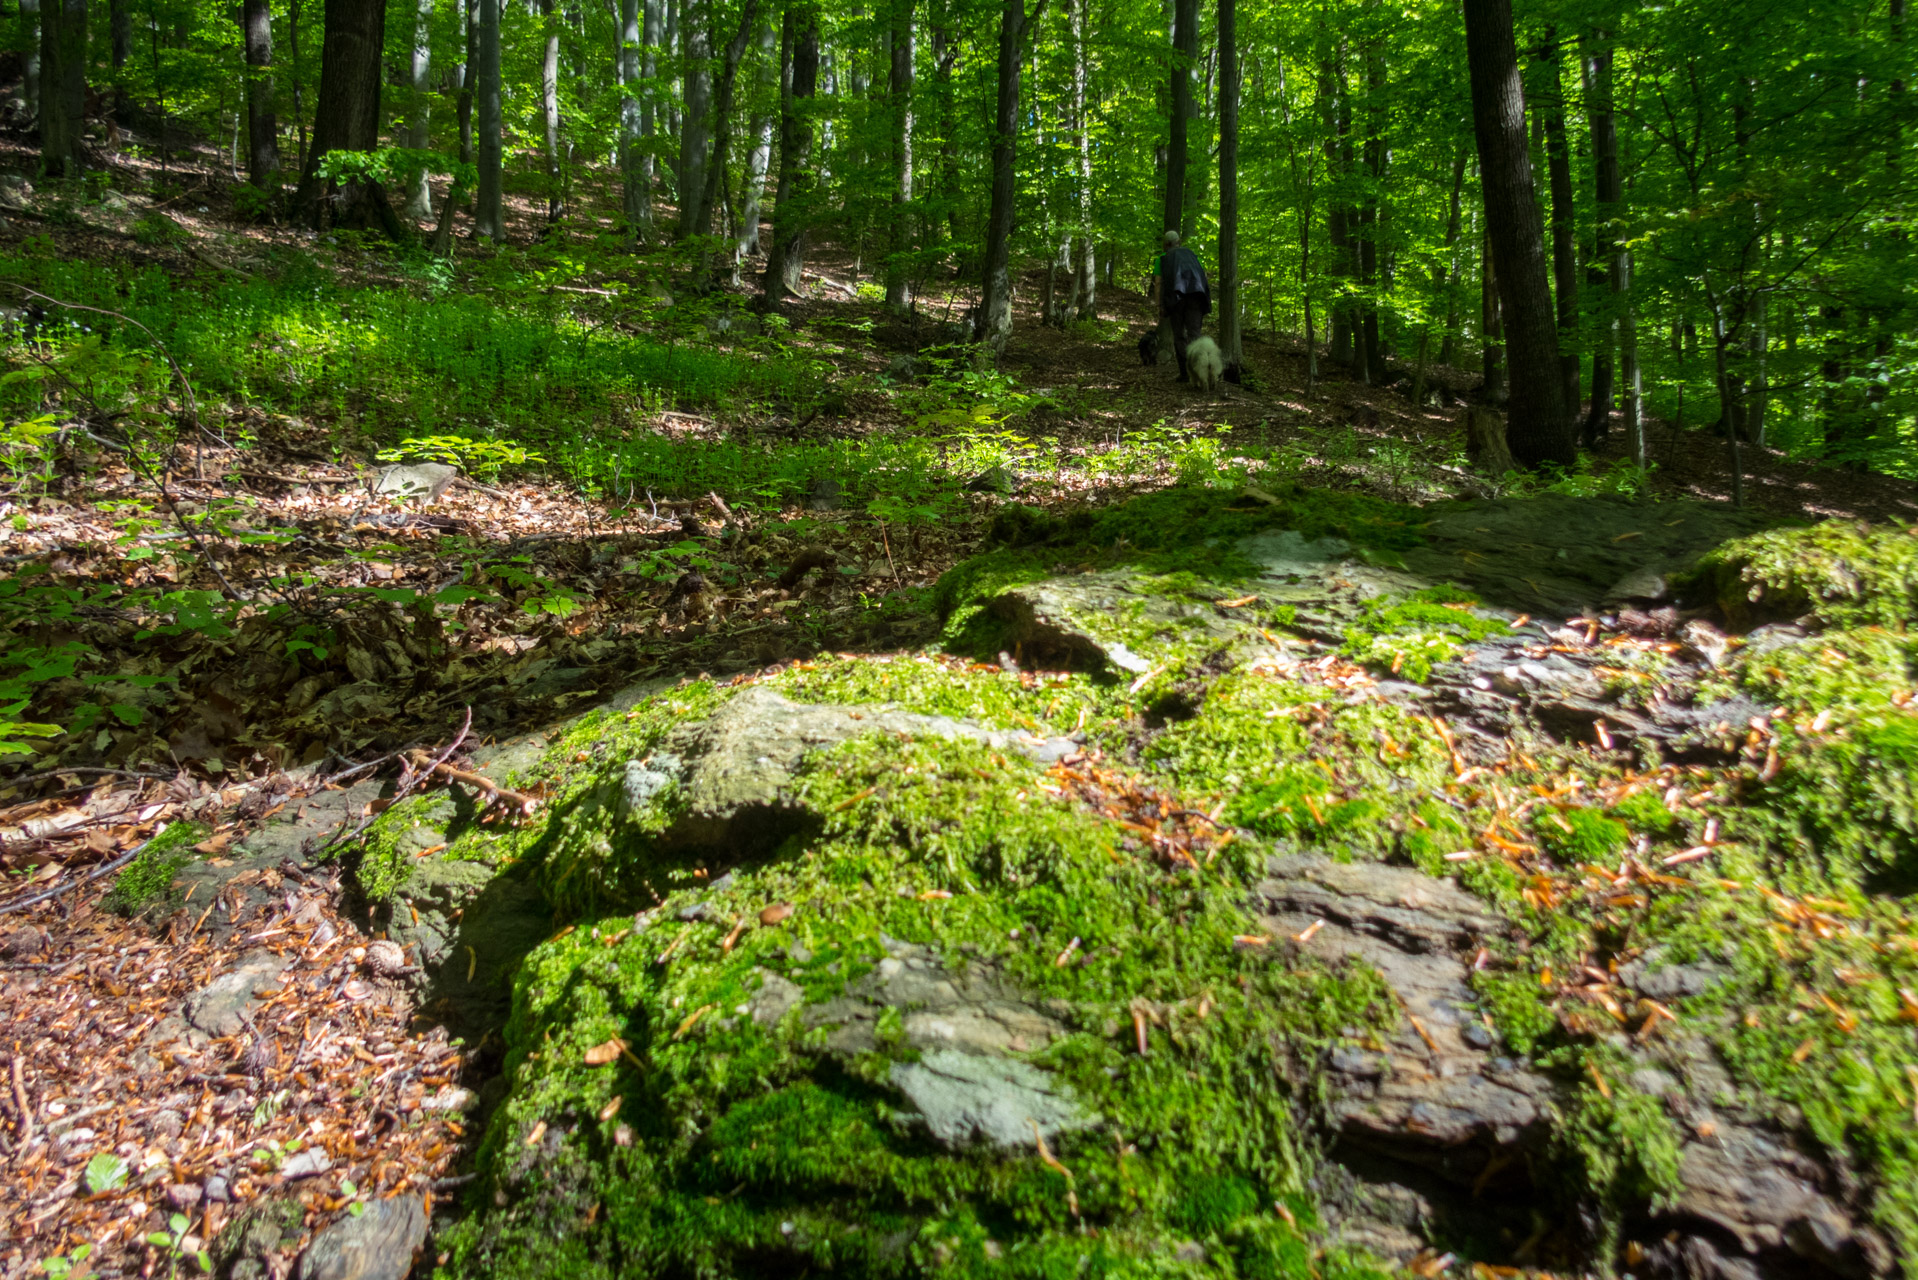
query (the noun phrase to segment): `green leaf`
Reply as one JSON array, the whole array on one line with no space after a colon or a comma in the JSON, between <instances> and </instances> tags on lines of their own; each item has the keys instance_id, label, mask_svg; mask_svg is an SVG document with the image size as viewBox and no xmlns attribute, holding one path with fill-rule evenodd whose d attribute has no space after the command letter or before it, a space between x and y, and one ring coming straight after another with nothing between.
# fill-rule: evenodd
<instances>
[{"instance_id":1,"label":"green leaf","mask_svg":"<svg viewBox=\"0 0 1918 1280\"><path fill-rule=\"evenodd\" d=\"M89 1191L94 1194L117 1189L124 1185L129 1169L127 1160L110 1153L101 1153L94 1156L87 1165L84 1172L84 1181Z\"/></svg>"}]
</instances>

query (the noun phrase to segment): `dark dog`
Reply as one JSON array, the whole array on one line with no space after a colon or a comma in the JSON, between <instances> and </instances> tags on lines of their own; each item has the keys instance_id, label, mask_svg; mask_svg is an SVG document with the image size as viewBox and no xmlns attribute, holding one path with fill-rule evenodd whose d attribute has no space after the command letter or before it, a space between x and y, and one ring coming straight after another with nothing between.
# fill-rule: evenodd
<instances>
[{"instance_id":1,"label":"dark dog","mask_svg":"<svg viewBox=\"0 0 1918 1280\"><path fill-rule=\"evenodd\" d=\"M1158 364L1159 354L1159 337L1156 329L1148 332L1138 341L1138 350L1142 365L1150 367Z\"/></svg>"}]
</instances>

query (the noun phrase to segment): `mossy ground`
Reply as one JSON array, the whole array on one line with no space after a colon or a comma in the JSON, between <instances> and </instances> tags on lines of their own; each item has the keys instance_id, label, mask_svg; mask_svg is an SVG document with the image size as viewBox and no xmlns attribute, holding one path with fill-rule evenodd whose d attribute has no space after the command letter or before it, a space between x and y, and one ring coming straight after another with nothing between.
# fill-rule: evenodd
<instances>
[{"instance_id":1,"label":"mossy ground","mask_svg":"<svg viewBox=\"0 0 1918 1280\"><path fill-rule=\"evenodd\" d=\"M455 1232L447 1274L868 1275L1320 1275L1359 1263L1316 1254L1283 1213L1309 1232L1314 1147L1292 1062L1397 1015L1375 973L1297 968L1252 945L1244 893L1271 851L1302 847L1454 875L1515 926L1477 965L1472 981L1505 1046L1565 1085L1556 1143L1565 1199L1600 1207L1621 1251L1631 1223L1674 1191L1684 1126L1633 1078L1639 1064L1701 1044L1729 1068L1742 1106L1803 1125L1869 1187L1870 1214L1906 1260L1918 1257L1918 930L1894 880L1911 869L1915 750L1909 605L1884 605L1875 586L1828 615L1834 628L1784 646L1745 645L1706 684L1781 708L1732 735L1735 760L1707 766L1513 742L1503 759L1468 765L1443 718L1371 692L1404 652L1393 637L1435 633L1460 651L1496 632L1458 593L1380 602L1361 643L1211 672L1182 659L1132 684L1095 673L1018 673L936 653L802 663L760 680L799 702L880 703L1053 736L1077 731L1123 771L1093 788L977 745L867 736L809 758L798 787L810 824L715 889L712 868L654 845L678 803L668 787L635 814L613 794L623 764L657 752L674 725L708 714L736 690L701 680L578 723L546 753L547 807L531 827L464 834L461 854L524 862L571 925L526 961L508 1034L513 1090L490 1124L480 1162L493 1203ZM880 1017L870 1049L836 1054L801 1009L766 1027L751 1016L766 982L792 983L812 1005L843 995L900 943L930 947L958 972L978 965L1069 1011L1061 1036L1029 1054L1101 1121L1014 1155L946 1152L900 1116L887 1072L917 1054L897 1018ZM1018 516L995 551L940 584L956 643L997 587L1085 563L1173 569L1149 558L1191 531L1172 590L1220 592L1238 581L1229 538L1290 519L1389 549L1413 527L1383 503L1327 512L1173 494L1061 527ZM1193 860L1168 859L1112 797L1127 788L1210 833ZM1770 572L1797 573L1790 537L1822 549L1833 535L1811 529L1723 556L1772 599ZM1619 975L1633 965L1708 965L1716 980L1697 994L1648 1000ZM1674 658L1651 644L1602 656L1633 698L1664 688ZM1179 715L1153 720L1154 697L1194 686ZM756 923L772 903L797 904L784 920ZM1134 1013L1146 1024L1152 1052L1137 1054Z\"/></svg>"}]
</instances>

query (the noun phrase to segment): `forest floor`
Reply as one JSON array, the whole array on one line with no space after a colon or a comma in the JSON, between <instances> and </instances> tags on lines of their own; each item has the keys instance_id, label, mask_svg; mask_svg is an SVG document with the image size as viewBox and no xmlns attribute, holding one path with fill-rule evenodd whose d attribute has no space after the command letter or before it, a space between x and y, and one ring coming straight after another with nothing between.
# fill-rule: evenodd
<instances>
[{"instance_id":1,"label":"forest floor","mask_svg":"<svg viewBox=\"0 0 1918 1280\"><path fill-rule=\"evenodd\" d=\"M1331 373L1309 388L1300 344L1271 334L1247 339L1252 384L1198 396L1134 352L1151 315L1140 293L1105 289L1102 324L1061 331L1037 323L1038 277L1023 282L1014 334L997 372L941 355L938 328L971 300L927 287L917 320L888 314L842 245L820 248L811 293L769 324L735 291L675 298L671 254L632 256L607 247L605 223L583 214L543 242L532 202L515 202L511 260L487 260L463 244L450 271L366 241L238 220L229 183L205 157L161 179L150 159L116 164L112 195L0 187L0 282L134 316L169 315L168 344L197 382L223 332L192 312L252 307L255 362L200 385L198 424L166 449L114 446L116 421L172 432L190 411L164 362L116 363L61 324L101 322L22 294L7 363L35 377L63 434L40 452L10 445L12 494L0 505L12 635L42 663L25 715L76 728L0 779L0 1041L4 1046L0 1274L156 1274L189 1265L251 1200L297 1205L226 1255L278 1276L310 1236L346 1210L420 1194L423 1214L470 1175L478 1127L466 1118L502 1061L497 1008L432 1010L416 952L390 954L395 912L324 855L331 839L362 830L405 791L543 744L579 714L641 684L701 675L748 683L811 660L916 652L940 635L933 584L986 547L993 522L1015 504L1063 514L1183 484L1338 491L1414 506L1502 490L1464 470L1457 416ZM541 359L418 378L371 362L391 319L366 300L384 290L432 309L474 297L506 318L663 352L728 385L707 394L548 382ZM527 383L494 393L489 424L498 441L539 451L540 461L464 456L471 478L429 505L375 494L380 451L477 423L408 429L411 416L469 376ZM1765 518L1918 521L1918 485L1801 464L1748 447L1746 501ZM1722 440L1651 423L1655 470L1631 495L1721 503L1730 495ZM1583 475L1505 492L1590 497L1619 491L1617 432ZM544 797L467 779L483 805L532 809ZM1475 379L1435 369L1432 382L1460 398ZM0 170L32 171L26 151L0 145ZM314 279L327 291L315 314L295 295ZM366 340L322 329L365 318Z\"/></svg>"}]
</instances>

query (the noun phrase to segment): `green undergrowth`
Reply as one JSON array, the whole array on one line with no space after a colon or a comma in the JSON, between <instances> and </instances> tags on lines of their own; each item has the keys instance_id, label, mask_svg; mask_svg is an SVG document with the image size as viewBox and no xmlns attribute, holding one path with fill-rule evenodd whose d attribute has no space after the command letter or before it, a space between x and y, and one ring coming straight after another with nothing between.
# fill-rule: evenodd
<instances>
[{"instance_id":1,"label":"green undergrowth","mask_svg":"<svg viewBox=\"0 0 1918 1280\"><path fill-rule=\"evenodd\" d=\"M1309 1159L1281 1068L1286 1055L1392 1016L1386 992L1370 970L1288 971L1233 941L1251 927L1240 898L1262 859L1251 844L1230 845L1200 868L1168 872L1125 826L1044 794L1038 767L973 744L863 737L808 758L797 788L811 824L763 863L737 868L724 887L671 891L658 909L582 922L527 960L507 1037L515 1089L492 1123L480 1157L504 1204L457 1231L451 1273L511 1276L646 1273L752 1276L816 1269L838 1275L1155 1276L1210 1273L1174 1251L1190 1240L1241 1276L1306 1276L1314 1264L1305 1242L1271 1205L1283 1198L1306 1223ZM926 1051L898 1007L880 1007L863 1044L835 1042L835 1028L901 948L923 947L955 977L1000 980L1055 1028L1013 1051L1047 1074L1082 1119L1046 1145L947 1150L900 1112L888 1082ZM762 1004L775 987L796 992L798 1005L774 1020ZM588 1051L620 1041L624 1051L601 1066L586 1066ZM1137 1054L1133 1011L1149 1021L1150 1052ZM797 903L790 916L761 925L764 908Z\"/></svg>"},{"instance_id":2,"label":"green undergrowth","mask_svg":"<svg viewBox=\"0 0 1918 1280\"><path fill-rule=\"evenodd\" d=\"M188 284L155 267L132 273L112 266L29 255L0 255L0 274L62 300L121 313L156 333L204 398L232 397L303 415L350 416L375 438L468 431L486 434L501 423L538 423L544 434L566 421L596 422L608 413L634 413L662 405L705 406L759 398L806 406L818 398L825 382L810 361L789 355L778 359L665 338L639 337L579 320L575 300L529 288L475 291L344 286L300 257L287 257L275 272L252 279ZM135 355L157 356L149 336L112 316L52 309L52 325L41 337L57 343L91 338ZM166 367L155 364L159 384L142 394L165 392ZM110 398L119 388L101 385L94 394ZM139 371L122 366L118 378L135 379Z\"/></svg>"}]
</instances>

